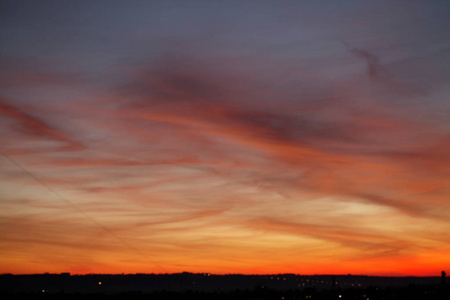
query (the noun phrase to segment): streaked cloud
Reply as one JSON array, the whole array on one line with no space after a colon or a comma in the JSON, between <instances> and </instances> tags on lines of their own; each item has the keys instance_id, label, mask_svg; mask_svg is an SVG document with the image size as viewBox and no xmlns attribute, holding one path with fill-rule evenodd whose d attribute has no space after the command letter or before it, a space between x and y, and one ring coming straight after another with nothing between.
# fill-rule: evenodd
<instances>
[{"instance_id":1,"label":"streaked cloud","mask_svg":"<svg viewBox=\"0 0 450 300\"><path fill-rule=\"evenodd\" d=\"M35 28L24 18L3 18L0 36L8 45L1 53L0 130L2 158L0 162L1 252L9 261L0 261L5 272L20 273L46 272L99 273L145 272L280 273L352 273L430 275L447 267L449 249L447 241L450 151L448 90L449 68L447 30L443 29L445 5L436 2L425 7L417 1L406 5L379 3L329 2L330 9L308 3L282 4L254 4L221 3L219 8L204 4L195 9L183 2L174 7L159 2L133 3L123 12L118 1L104 8L102 2L76 5L46 3L39 7L43 17L31 16ZM30 13L9 1L2 6L13 15Z\"/></svg>"}]
</instances>

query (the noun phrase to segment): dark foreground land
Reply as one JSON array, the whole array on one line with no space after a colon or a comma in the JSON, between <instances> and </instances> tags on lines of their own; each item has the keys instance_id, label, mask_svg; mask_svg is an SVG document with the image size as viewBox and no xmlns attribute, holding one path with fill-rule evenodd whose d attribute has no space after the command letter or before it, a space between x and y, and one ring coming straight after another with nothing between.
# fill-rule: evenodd
<instances>
[{"instance_id":1,"label":"dark foreground land","mask_svg":"<svg viewBox=\"0 0 450 300\"><path fill-rule=\"evenodd\" d=\"M173 299L188 300L194 299L203 300L209 299L226 300L230 299L263 300L335 299L340 300L353 299L366 300L397 299L429 299L450 300L450 288L445 283L445 278L435 277L387 277L322 275L312 276L305 276L289 274L267 275L228 275L194 274L189 273L173 274L93 275L73 275L63 274L17 275L0 275L0 299L130 299L169 300Z\"/></svg>"}]
</instances>

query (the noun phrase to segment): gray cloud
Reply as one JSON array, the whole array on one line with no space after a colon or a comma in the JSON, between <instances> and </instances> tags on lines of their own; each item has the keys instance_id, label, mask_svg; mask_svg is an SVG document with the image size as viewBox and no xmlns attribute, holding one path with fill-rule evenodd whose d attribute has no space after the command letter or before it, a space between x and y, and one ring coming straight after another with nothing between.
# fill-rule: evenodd
<instances>
[{"instance_id":1,"label":"gray cloud","mask_svg":"<svg viewBox=\"0 0 450 300\"><path fill-rule=\"evenodd\" d=\"M0 101L0 114L4 116L12 119L17 122L19 126L18 129L24 132L29 135L34 136L55 140L64 144L58 148L58 150L65 151L76 151L84 149L83 144L64 133L58 129L49 125L45 122L18 108L9 104L1 98Z\"/></svg>"}]
</instances>

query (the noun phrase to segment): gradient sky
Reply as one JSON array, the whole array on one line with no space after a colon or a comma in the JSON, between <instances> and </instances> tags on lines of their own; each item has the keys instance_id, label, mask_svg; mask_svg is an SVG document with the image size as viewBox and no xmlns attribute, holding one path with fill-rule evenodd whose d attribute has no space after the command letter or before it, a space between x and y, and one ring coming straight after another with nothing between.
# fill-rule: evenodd
<instances>
[{"instance_id":1,"label":"gradient sky","mask_svg":"<svg viewBox=\"0 0 450 300\"><path fill-rule=\"evenodd\" d=\"M0 272L17 274L49 272L94 273L168 273L172 272L261 273L415 275L438 275L450 266L450 1L47 1L2 0L0 8Z\"/></svg>"}]
</instances>

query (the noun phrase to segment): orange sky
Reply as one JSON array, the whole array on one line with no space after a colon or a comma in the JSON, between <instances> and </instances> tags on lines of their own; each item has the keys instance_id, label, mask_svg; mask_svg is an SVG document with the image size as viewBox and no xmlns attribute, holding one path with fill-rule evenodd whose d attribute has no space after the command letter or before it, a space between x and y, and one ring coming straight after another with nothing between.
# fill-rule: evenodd
<instances>
[{"instance_id":1,"label":"orange sky","mask_svg":"<svg viewBox=\"0 0 450 300\"><path fill-rule=\"evenodd\" d=\"M39 2L1 1L0 38L5 46L0 53L0 273L151 273L192 272L261 274L265 273L403 275L439 275L442 269L450 272L450 95L449 7L437 1L400 3L390 2L331 1L325 6L303 3L171 2L157 1Z\"/></svg>"}]
</instances>

